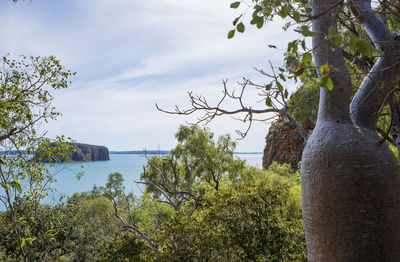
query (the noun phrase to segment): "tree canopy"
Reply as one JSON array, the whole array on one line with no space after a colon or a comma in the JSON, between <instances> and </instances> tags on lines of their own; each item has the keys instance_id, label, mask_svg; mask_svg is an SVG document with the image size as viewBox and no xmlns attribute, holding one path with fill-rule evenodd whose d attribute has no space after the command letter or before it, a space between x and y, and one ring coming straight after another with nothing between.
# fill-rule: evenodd
<instances>
[{"instance_id":1,"label":"tree canopy","mask_svg":"<svg viewBox=\"0 0 400 262\"><path fill-rule=\"evenodd\" d=\"M59 114L52 105L53 98L49 90L66 88L73 73L65 69L55 57L28 57L22 56L17 59L13 59L9 55L2 57L0 76L0 184L0 199L3 209L7 210L6 214L10 216L15 236L18 242L20 252L25 262L30 254L29 245L38 238L26 225L26 219L36 219L38 204L47 194L50 184L54 179L54 175L46 168L44 164L39 162L32 156L36 151L49 146L50 140L44 137L45 132L39 128L41 124L56 118ZM46 155L68 158L67 152L73 150L66 142L65 137L56 137L59 146L46 150ZM26 208L26 213L19 213L16 209L21 201L28 201L30 208Z\"/></svg>"}]
</instances>

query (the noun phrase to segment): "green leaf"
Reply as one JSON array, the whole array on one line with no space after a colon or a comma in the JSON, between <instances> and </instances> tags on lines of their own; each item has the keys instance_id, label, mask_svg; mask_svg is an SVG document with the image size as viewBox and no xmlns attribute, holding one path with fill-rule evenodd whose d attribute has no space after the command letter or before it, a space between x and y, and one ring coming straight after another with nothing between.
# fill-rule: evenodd
<instances>
[{"instance_id":1,"label":"green leaf","mask_svg":"<svg viewBox=\"0 0 400 262\"><path fill-rule=\"evenodd\" d=\"M279 90L279 91L283 91L283 87L281 83L277 81L276 84Z\"/></svg>"},{"instance_id":2,"label":"green leaf","mask_svg":"<svg viewBox=\"0 0 400 262\"><path fill-rule=\"evenodd\" d=\"M302 101L302 97L300 92L299 91L294 93L294 98L296 102L296 103L300 103Z\"/></svg>"},{"instance_id":3,"label":"green leaf","mask_svg":"<svg viewBox=\"0 0 400 262\"><path fill-rule=\"evenodd\" d=\"M32 244L32 242L36 240L36 238L27 238L25 239L31 246Z\"/></svg>"},{"instance_id":4,"label":"green leaf","mask_svg":"<svg viewBox=\"0 0 400 262\"><path fill-rule=\"evenodd\" d=\"M337 35L336 37L335 35L334 41L336 46L340 46L342 44L343 38L341 35Z\"/></svg>"},{"instance_id":5,"label":"green leaf","mask_svg":"<svg viewBox=\"0 0 400 262\"><path fill-rule=\"evenodd\" d=\"M319 81L318 83L320 87L324 87L326 84L327 80L327 76L323 76Z\"/></svg>"},{"instance_id":6,"label":"green leaf","mask_svg":"<svg viewBox=\"0 0 400 262\"><path fill-rule=\"evenodd\" d=\"M263 8L261 7L263 6L257 5L254 6L255 11L260 12L261 12Z\"/></svg>"},{"instance_id":7,"label":"green leaf","mask_svg":"<svg viewBox=\"0 0 400 262\"><path fill-rule=\"evenodd\" d=\"M21 243L21 247L24 247L25 245L25 238L22 238Z\"/></svg>"},{"instance_id":8,"label":"green leaf","mask_svg":"<svg viewBox=\"0 0 400 262\"><path fill-rule=\"evenodd\" d=\"M307 68L303 68L305 69L301 72L300 77L303 81L307 76L308 70Z\"/></svg>"},{"instance_id":9,"label":"green leaf","mask_svg":"<svg viewBox=\"0 0 400 262\"><path fill-rule=\"evenodd\" d=\"M329 66L327 63L325 64L320 67L320 71L321 75L322 75L324 76L329 74L330 70Z\"/></svg>"},{"instance_id":10,"label":"green leaf","mask_svg":"<svg viewBox=\"0 0 400 262\"><path fill-rule=\"evenodd\" d=\"M325 75L320 79L319 84L320 87L325 87L330 91L332 90L334 86L333 87L333 83L330 77L328 76L330 75Z\"/></svg>"},{"instance_id":11,"label":"green leaf","mask_svg":"<svg viewBox=\"0 0 400 262\"><path fill-rule=\"evenodd\" d=\"M295 11L293 13L293 17L294 19L297 23L300 22L301 16L299 12Z\"/></svg>"},{"instance_id":12,"label":"green leaf","mask_svg":"<svg viewBox=\"0 0 400 262\"><path fill-rule=\"evenodd\" d=\"M250 24L254 25L258 25L257 24L262 22L263 20L263 18L257 15L255 16L253 16L253 18L250 22Z\"/></svg>"},{"instance_id":13,"label":"green leaf","mask_svg":"<svg viewBox=\"0 0 400 262\"><path fill-rule=\"evenodd\" d=\"M278 15L282 17L283 18L287 17L287 16L289 13L290 9L289 7L285 5L284 7L283 5L278 13Z\"/></svg>"},{"instance_id":14,"label":"green leaf","mask_svg":"<svg viewBox=\"0 0 400 262\"><path fill-rule=\"evenodd\" d=\"M332 90L334 86L333 87L333 82L329 76L327 76L327 79L326 86L330 92Z\"/></svg>"},{"instance_id":15,"label":"green leaf","mask_svg":"<svg viewBox=\"0 0 400 262\"><path fill-rule=\"evenodd\" d=\"M343 40L343 37L339 34L338 33L335 27L334 26L330 26L328 30L328 36L331 40L333 37L334 41L334 42L336 46L340 46Z\"/></svg>"},{"instance_id":16,"label":"green leaf","mask_svg":"<svg viewBox=\"0 0 400 262\"><path fill-rule=\"evenodd\" d=\"M284 94L285 99L289 98L288 97L288 91L289 90L285 89Z\"/></svg>"},{"instance_id":17,"label":"green leaf","mask_svg":"<svg viewBox=\"0 0 400 262\"><path fill-rule=\"evenodd\" d=\"M288 54L290 52L294 54L296 54L298 50L298 41L296 40L291 42L290 43L289 41L287 50Z\"/></svg>"},{"instance_id":18,"label":"green leaf","mask_svg":"<svg viewBox=\"0 0 400 262\"><path fill-rule=\"evenodd\" d=\"M306 65L310 65L312 60L312 54L310 53L304 53L302 57L302 63Z\"/></svg>"},{"instance_id":19,"label":"green leaf","mask_svg":"<svg viewBox=\"0 0 400 262\"><path fill-rule=\"evenodd\" d=\"M356 35L352 34L350 34L349 41L351 47L355 49L357 49L357 48L356 44L359 39Z\"/></svg>"},{"instance_id":20,"label":"green leaf","mask_svg":"<svg viewBox=\"0 0 400 262\"><path fill-rule=\"evenodd\" d=\"M266 91L269 91L272 87L272 83L270 83L265 86Z\"/></svg>"},{"instance_id":21,"label":"green leaf","mask_svg":"<svg viewBox=\"0 0 400 262\"><path fill-rule=\"evenodd\" d=\"M230 8L231 8L235 9L239 7L240 3L241 2L233 2L232 4L231 2Z\"/></svg>"},{"instance_id":22,"label":"green leaf","mask_svg":"<svg viewBox=\"0 0 400 262\"><path fill-rule=\"evenodd\" d=\"M326 82L326 89L327 87L330 92L333 88L333 84L332 80L328 75L328 80Z\"/></svg>"},{"instance_id":23,"label":"green leaf","mask_svg":"<svg viewBox=\"0 0 400 262\"><path fill-rule=\"evenodd\" d=\"M22 192L21 183L17 180L15 180L11 182L10 185L14 188L20 193Z\"/></svg>"},{"instance_id":24,"label":"green leaf","mask_svg":"<svg viewBox=\"0 0 400 262\"><path fill-rule=\"evenodd\" d=\"M361 39L359 39L355 44L356 47L363 55L368 56L370 55L373 49L373 48L369 43L368 41Z\"/></svg>"},{"instance_id":25,"label":"green leaf","mask_svg":"<svg viewBox=\"0 0 400 262\"><path fill-rule=\"evenodd\" d=\"M306 50L306 46L304 38L301 43L301 45L304 51Z\"/></svg>"},{"instance_id":26,"label":"green leaf","mask_svg":"<svg viewBox=\"0 0 400 262\"><path fill-rule=\"evenodd\" d=\"M334 26L330 26L328 29L328 37L331 38L335 37L337 34L336 28Z\"/></svg>"},{"instance_id":27,"label":"green leaf","mask_svg":"<svg viewBox=\"0 0 400 262\"><path fill-rule=\"evenodd\" d=\"M1 183L1 185L4 189L8 191L9 189L8 185L5 183Z\"/></svg>"},{"instance_id":28,"label":"green leaf","mask_svg":"<svg viewBox=\"0 0 400 262\"><path fill-rule=\"evenodd\" d=\"M265 102L268 107L272 107L272 102L271 97L267 96L269 97L267 97Z\"/></svg>"},{"instance_id":29,"label":"green leaf","mask_svg":"<svg viewBox=\"0 0 400 262\"><path fill-rule=\"evenodd\" d=\"M235 29L234 29L230 31L229 31L228 35L228 39L230 39L234 37L235 33Z\"/></svg>"},{"instance_id":30,"label":"green leaf","mask_svg":"<svg viewBox=\"0 0 400 262\"><path fill-rule=\"evenodd\" d=\"M236 17L234 21L232 22L235 27L237 23L238 22L242 15L241 15L237 17Z\"/></svg>"},{"instance_id":31,"label":"green leaf","mask_svg":"<svg viewBox=\"0 0 400 262\"><path fill-rule=\"evenodd\" d=\"M257 26L258 29L261 29L263 27L264 23L264 19L262 17L260 20L259 18L259 22L258 20L256 27Z\"/></svg>"},{"instance_id":32,"label":"green leaf","mask_svg":"<svg viewBox=\"0 0 400 262\"><path fill-rule=\"evenodd\" d=\"M254 10L252 14L252 17L253 19L258 17L259 15L258 16L259 12L260 11Z\"/></svg>"},{"instance_id":33,"label":"green leaf","mask_svg":"<svg viewBox=\"0 0 400 262\"><path fill-rule=\"evenodd\" d=\"M300 31L300 32L304 37L308 37L316 35L315 34L315 32L310 31L308 26L301 26Z\"/></svg>"},{"instance_id":34,"label":"green leaf","mask_svg":"<svg viewBox=\"0 0 400 262\"><path fill-rule=\"evenodd\" d=\"M245 31L245 27L243 23L242 22L238 24L237 27L237 31L241 33L243 33Z\"/></svg>"}]
</instances>

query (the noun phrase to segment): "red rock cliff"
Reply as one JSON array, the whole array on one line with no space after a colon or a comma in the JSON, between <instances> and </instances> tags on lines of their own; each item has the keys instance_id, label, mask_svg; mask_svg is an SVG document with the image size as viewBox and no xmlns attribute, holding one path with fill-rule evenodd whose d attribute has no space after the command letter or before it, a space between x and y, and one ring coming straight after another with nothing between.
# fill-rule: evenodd
<instances>
[{"instance_id":1,"label":"red rock cliff","mask_svg":"<svg viewBox=\"0 0 400 262\"><path fill-rule=\"evenodd\" d=\"M273 163L271 162L277 162L281 164L286 163L291 165L293 169L297 169L297 165L301 159L301 155L304 148L304 139L297 130L296 126L288 122L284 122L283 120L278 120L273 122L266 137L266 145L264 150L263 161L263 168L266 169ZM314 129L314 125L311 121L307 121L303 123L303 127L308 131Z\"/></svg>"}]
</instances>

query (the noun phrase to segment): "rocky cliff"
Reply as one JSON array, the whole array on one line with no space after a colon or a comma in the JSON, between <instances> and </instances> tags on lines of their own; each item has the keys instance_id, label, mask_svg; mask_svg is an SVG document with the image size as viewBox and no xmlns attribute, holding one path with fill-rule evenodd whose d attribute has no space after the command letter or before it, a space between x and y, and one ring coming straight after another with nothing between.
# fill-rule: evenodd
<instances>
[{"instance_id":1,"label":"rocky cliff","mask_svg":"<svg viewBox=\"0 0 400 262\"><path fill-rule=\"evenodd\" d=\"M86 144L77 143L75 144L77 147L77 151L72 154L72 161L83 161L83 162L87 161L91 161L110 160L109 155L109 151L107 147L103 146L92 145Z\"/></svg>"},{"instance_id":2,"label":"rocky cliff","mask_svg":"<svg viewBox=\"0 0 400 262\"><path fill-rule=\"evenodd\" d=\"M273 163L271 162L277 162L281 164L286 163L291 165L293 169L296 169L298 164L301 159L301 155L304 148L304 139L297 130L295 125L282 120L278 120L273 122L266 137L266 145L264 150L263 161L263 168L266 169ZM314 129L314 124L310 121L305 121L302 126L308 131Z\"/></svg>"},{"instance_id":3,"label":"rocky cliff","mask_svg":"<svg viewBox=\"0 0 400 262\"><path fill-rule=\"evenodd\" d=\"M80 161L84 162L89 161L97 161L110 160L109 155L109 151L107 147L103 146L93 145L78 143L71 144L76 147L75 152L71 152L71 154L68 160L75 161ZM35 157L40 161L45 162L64 162L65 158L62 156L55 157L54 159L46 159L45 154L41 154L40 152L37 152ZM55 148L58 145L55 143L50 143L49 147Z\"/></svg>"}]
</instances>

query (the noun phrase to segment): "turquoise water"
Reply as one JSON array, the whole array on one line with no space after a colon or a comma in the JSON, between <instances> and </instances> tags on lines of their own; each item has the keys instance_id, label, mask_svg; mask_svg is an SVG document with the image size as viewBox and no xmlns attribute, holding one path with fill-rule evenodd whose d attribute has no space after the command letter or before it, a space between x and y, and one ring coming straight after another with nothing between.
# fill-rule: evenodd
<instances>
[{"instance_id":1,"label":"turquoise water","mask_svg":"<svg viewBox=\"0 0 400 262\"><path fill-rule=\"evenodd\" d=\"M131 192L135 195L138 196L142 194L143 187L134 182L140 180L140 174L143 170L143 167L147 161L144 155L136 154L110 154L110 161L102 161L86 162L81 164L75 163L59 164L49 168L52 172L57 173L55 177L57 181L51 187L57 190L54 192L50 192L45 202L50 203L57 203L61 195L69 196L76 192L88 191L92 189L94 185L101 186L105 186L109 173L118 172L122 174L124 178L124 184L127 192ZM246 162L250 165L261 168L262 154L236 154L235 156L247 161ZM81 171L85 171L83 177L79 180L76 179L76 174Z\"/></svg>"}]
</instances>

